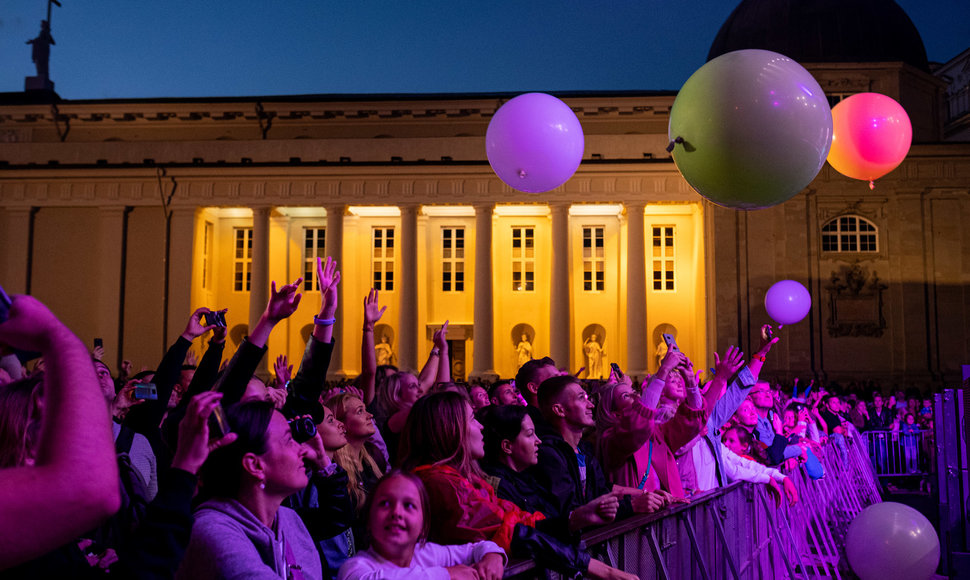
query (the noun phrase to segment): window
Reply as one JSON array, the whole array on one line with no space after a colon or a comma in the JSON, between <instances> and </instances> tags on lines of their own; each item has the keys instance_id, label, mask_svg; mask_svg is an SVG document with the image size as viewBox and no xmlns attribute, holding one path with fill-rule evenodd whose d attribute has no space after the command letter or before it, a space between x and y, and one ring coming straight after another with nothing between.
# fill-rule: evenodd
<instances>
[{"instance_id":1,"label":"window","mask_svg":"<svg viewBox=\"0 0 970 580\"><path fill-rule=\"evenodd\" d=\"M204 226L203 237L202 242L203 246L202 251L202 274L201 283L202 289L208 289L212 287L211 276L212 265L211 264L211 253L213 248L214 236L214 226L212 222L205 221Z\"/></svg>"},{"instance_id":2,"label":"window","mask_svg":"<svg viewBox=\"0 0 970 580\"><path fill-rule=\"evenodd\" d=\"M863 218L849 215L834 218L822 227L822 252L860 252L873 253L878 251L878 238L876 225Z\"/></svg>"},{"instance_id":3,"label":"window","mask_svg":"<svg viewBox=\"0 0 970 580\"><path fill-rule=\"evenodd\" d=\"M442 292L464 292L464 228L457 227L455 228L442 228Z\"/></svg>"},{"instance_id":4,"label":"window","mask_svg":"<svg viewBox=\"0 0 970 580\"><path fill-rule=\"evenodd\" d=\"M319 291L319 282L316 278L316 259L325 257L325 228L309 228L304 228L305 238L304 261L304 291Z\"/></svg>"},{"instance_id":5,"label":"window","mask_svg":"<svg viewBox=\"0 0 970 580\"><path fill-rule=\"evenodd\" d=\"M392 291L394 287L394 229L389 227L373 228L373 251L372 256L373 288L380 291Z\"/></svg>"},{"instance_id":6,"label":"window","mask_svg":"<svg viewBox=\"0 0 970 580\"><path fill-rule=\"evenodd\" d=\"M604 252L604 227L583 227L583 234L583 287L584 291L604 291L604 269L605 265Z\"/></svg>"},{"instance_id":7,"label":"window","mask_svg":"<svg viewBox=\"0 0 970 580\"><path fill-rule=\"evenodd\" d=\"M534 236L534 227L512 227L512 291L517 292L529 292L534 291L534 265L535 259Z\"/></svg>"},{"instance_id":8,"label":"window","mask_svg":"<svg viewBox=\"0 0 970 580\"><path fill-rule=\"evenodd\" d=\"M234 228L235 249L234 260L234 291L241 292L249 292L251 287L251 278L252 256L253 251L252 228Z\"/></svg>"},{"instance_id":9,"label":"window","mask_svg":"<svg viewBox=\"0 0 970 580\"><path fill-rule=\"evenodd\" d=\"M653 271L653 291L675 291L674 262L675 258L674 247L674 226L652 226L652 241L653 251L652 255Z\"/></svg>"},{"instance_id":10,"label":"window","mask_svg":"<svg viewBox=\"0 0 970 580\"><path fill-rule=\"evenodd\" d=\"M856 93L846 92L840 93L827 93L826 95L829 106L833 107L840 102L851 96Z\"/></svg>"}]
</instances>

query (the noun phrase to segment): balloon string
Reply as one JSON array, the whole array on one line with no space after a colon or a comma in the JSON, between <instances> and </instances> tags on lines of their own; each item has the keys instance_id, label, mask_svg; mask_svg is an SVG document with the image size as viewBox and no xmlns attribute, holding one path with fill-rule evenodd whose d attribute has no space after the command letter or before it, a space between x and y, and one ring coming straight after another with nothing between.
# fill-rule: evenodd
<instances>
[{"instance_id":1,"label":"balloon string","mask_svg":"<svg viewBox=\"0 0 970 580\"><path fill-rule=\"evenodd\" d=\"M870 190L874 190L875 184L874 186L874 181L870 180L869 183Z\"/></svg>"},{"instance_id":2,"label":"balloon string","mask_svg":"<svg viewBox=\"0 0 970 580\"><path fill-rule=\"evenodd\" d=\"M681 144L685 141L682 137L678 136L673 140L669 142L667 147L666 148L667 153L671 153L675 147L675 145L679 143Z\"/></svg>"}]
</instances>

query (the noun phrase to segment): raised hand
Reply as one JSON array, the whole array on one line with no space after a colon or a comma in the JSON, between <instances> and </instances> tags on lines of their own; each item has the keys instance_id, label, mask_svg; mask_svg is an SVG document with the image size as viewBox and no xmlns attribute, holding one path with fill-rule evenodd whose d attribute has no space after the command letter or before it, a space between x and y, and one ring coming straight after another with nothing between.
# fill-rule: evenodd
<instances>
[{"instance_id":1,"label":"raised hand","mask_svg":"<svg viewBox=\"0 0 970 580\"><path fill-rule=\"evenodd\" d=\"M192 398L187 408L185 416L179 425L179 431L177 447L172 463L172 467L196 474L211 452L234 441L238 436L234 433L230 433L217 440L210 441L208 420L224 395L217 391L206 391Z\"/></svg>"},{"instance_id":2,"label":"raised hand","mask_svg":"<svg viewBox=\"0 0 970 580\"><path fill-rule=\"evenodd\" d=\"M371 288L368 295L364 300L364 326L372 330L377 321L381 318L387 307L386 305L382 307L379 306L379 294L378 290Z\"/></svg>"},{"instance_id":3,"label":"raised hand","mask_svg":"<svg viewBox=\"0 0 970 580\"><path fill-rule=\"evenodd\" d=\"M444 351L448 348L447 339L447 331L449 322L450 321L446 320L440 329L435 332L433 336L433 344L437 347L442 351Z\"/></svg>"},{"instance_id":4,"label":"raised hand","mask_svg":"<svg viewBox=\"0 0 970 580\"><path fill-rule=\"evenodd\" d=\"M284 353L278 356L274 365L274 370L276 378L276 389L285 389L286 385L292 378L293 365L288 365L288 358Z\"/></svg>"},{"instance_id":5,"label":"raised hand","mask_svg":"<svg viewBox=\"0 0 970 580\"><path fill-rule=\"evenodd\" d=\"M320 318L332 318L336 312L338 301L338 295L337 290L341 277L340 272L337 268L337 262L328 256L325 261L319 257L317 259L317 265L316 272L318 284L322 298L320 314Z\"/></svg>"},{"instance_id":6,"label":"raised hand","mask_svg":"<svg viewBox=\"0 0 970 580\"><path fill-rule=\"evenodd\" d=\"M277 290L275 280L271 284L271 296L264 313L270 322L277 323L291 316L297 309L302 297L302 293L297 292L304 278L301 277L292 283L284 285Z\"/></svg>"},{"instance_id":7,"label":"raised hand","mask_svg":"<svg viewBox=\"0 0 970 580\"><path fill-rule=\"evenodd\" d=\"M723 378L726 380L730 379L740 368L744 366L744 354L737 346L730 345L722 358L716 352L714 353L715 363L715 375Z\"/></svg>"},{"instance_id":8,"label":"raised hand","mask_svg":"<svg viewBox=\"0 0 970 580\"><path fill-rule=\"evenodd\" d=\"M206 325L204 322L204 316L212 311L205 307L200 307L193 312L188 321L184 331L180 336L186 340L192 341L208 331L216 328L216 325Z\"/></svg>"}]
</instances>

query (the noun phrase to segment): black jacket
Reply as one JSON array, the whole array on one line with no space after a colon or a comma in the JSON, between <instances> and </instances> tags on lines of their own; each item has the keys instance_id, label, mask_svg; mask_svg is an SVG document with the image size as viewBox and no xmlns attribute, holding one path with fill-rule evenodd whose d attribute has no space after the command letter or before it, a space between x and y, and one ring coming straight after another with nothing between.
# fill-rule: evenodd
<instances>
[{"instance_id":1,"label":"black jacket","mask_svg":"<svg viewBox=\"0 0 970 580\"><path fill-rule=\"evenodd\" d=\"M576 452L560 435L548 433L543 436L539 451L539 463L530 470L540 485L551 492L557 502L559 514L566 514L596 498L612 491L612 483L608 480L602 467L597 459L592 444L582 440L577 448L585 456L586 470L586 479L585 486L581 485L579 463ZM633 514L631 501L628 496L621 499L616 519L622 519Z\"/></svg>"}]
</instances>

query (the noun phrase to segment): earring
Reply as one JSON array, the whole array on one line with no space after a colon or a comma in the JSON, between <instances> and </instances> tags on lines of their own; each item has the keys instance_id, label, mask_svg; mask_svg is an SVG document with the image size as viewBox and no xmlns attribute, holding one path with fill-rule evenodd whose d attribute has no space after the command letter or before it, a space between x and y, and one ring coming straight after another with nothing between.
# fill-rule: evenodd
<instances>
[{"instance_id":1,"label":"earring","mask_svg":"<svg viewBox=\"0 0 970 580\"><path fill-rule=\"evenodd\" d=\"M265 482L264 480L260 480L259 484L259 488L263 490L265 490Z\"/></svg>"}]
</instances>

